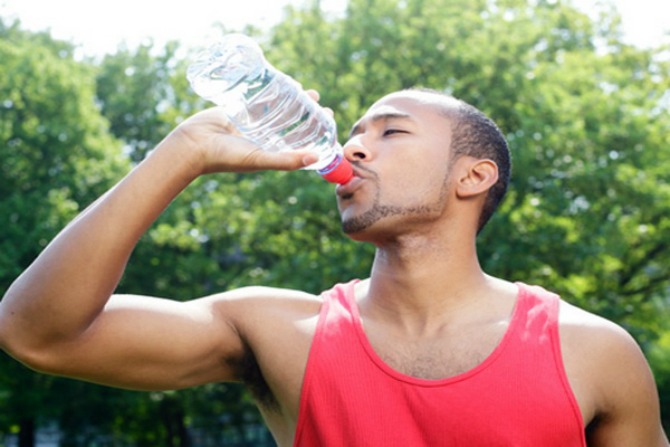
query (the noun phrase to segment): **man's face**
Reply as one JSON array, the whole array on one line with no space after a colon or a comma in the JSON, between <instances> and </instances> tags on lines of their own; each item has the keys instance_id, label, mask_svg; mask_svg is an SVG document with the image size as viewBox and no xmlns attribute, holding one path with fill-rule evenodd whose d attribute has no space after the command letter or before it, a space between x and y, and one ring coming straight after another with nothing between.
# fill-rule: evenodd
<instances>
[{"instance_id":1,"label":"man's face","mask_svg":"<svg viewBox=\"0 0 670 447\"><path fill-rule=\"evenodd\" d=\"M353 163L355 176L349 183L337 187L338 205L342 218L343 230L354 239L374 239L373 234L390 235L416 224L437 219L444 213L449 185L450 152L451 132L450 119L440 112L449 106L448 99L430 93L410 91L394 93L383 98L373 105L352 129L350 138L344 147L345 153Z\"/></svg>"}]
</instances>

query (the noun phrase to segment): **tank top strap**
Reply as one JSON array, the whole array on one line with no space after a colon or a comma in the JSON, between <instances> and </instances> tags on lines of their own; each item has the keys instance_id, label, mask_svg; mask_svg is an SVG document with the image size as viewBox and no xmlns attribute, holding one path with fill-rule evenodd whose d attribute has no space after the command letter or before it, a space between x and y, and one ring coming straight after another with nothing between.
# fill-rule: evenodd
<instances>
[{"instance_id":1,"label":"tank top strap","mask_svg":"<svg viewBox=\"0 0 670 447\"><path fill-rule=\"evenodd\" d=\"M322 293L323 301L320 318L324 324L326 319L332 320L338 318L343 318L349 322L353 323L358 315L357 305L355 298L355 287L361 280L355 279L349 282L338 284L329 290Z\"/></svg>"},{"instance_id":2,"label":"tank top strap","mask_svg":"<svg viewBox=\"0 0 670 447\"><path fill-rule=\"evenodd\" d=\"M517 303L518 311L514 313L518 321L513 321L511 325L510 330L520 333L533 334L541 338L548 337L552 338L552 342L558 343L558 323L559 299L558 295L548 291L541 287L529 285L519 282L516 283L519 290L519 294Z\"/></svg>"}]
</instances>

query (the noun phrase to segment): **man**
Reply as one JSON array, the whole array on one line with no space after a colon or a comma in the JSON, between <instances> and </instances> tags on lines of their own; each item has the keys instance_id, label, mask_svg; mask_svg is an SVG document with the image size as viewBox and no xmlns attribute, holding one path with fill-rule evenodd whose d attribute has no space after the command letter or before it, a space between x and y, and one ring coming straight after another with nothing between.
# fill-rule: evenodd
<instances>
[{"instance_id":1,"label":"man","mask_svg":"<svg viewBox=\"0 0 670 447\"><path fill-rule=\"evenodd\" d=\"M336 189L343 228L353 239L373 243L378 247L370 278L338 286L318 296L292 290L250 287L184 302L137 296L111 296L137 241L172 199L195 178L206 173L300 168L315 161L314 156L303 151L275 154L264 152L237 134L216 108L196 114L176 128L145 161L70 224L9 289L0 306L0 346L34 369L114 386L148 390L181 388L217 381L244 381L251 389L279 446L562 446L653 447L669 445L660 425L656 388L645 359L631 337L618 326L567 304L542 289L492 278L481 271L475 249L476 236L506 190L509 165L506 142L493 123L469 105L434 92L412 90L393 93L376 102L354 127L343 151L354 166L355 178Z\"/></svg>"}]
</instances>

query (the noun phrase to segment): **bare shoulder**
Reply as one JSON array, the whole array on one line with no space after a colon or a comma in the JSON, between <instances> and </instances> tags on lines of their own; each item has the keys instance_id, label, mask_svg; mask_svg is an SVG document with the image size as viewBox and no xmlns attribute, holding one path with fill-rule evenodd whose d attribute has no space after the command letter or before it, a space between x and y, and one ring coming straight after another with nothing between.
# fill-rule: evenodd
<instances>
[{"instance_id":1,"label":"bare shoulder","mask_svg":"<svg viewBox=\"0 0 670 447\"><path fill-rule=\"evenodd\" d=\"M592 354L603 354L603 361L609 354L626 354L636 356L640 353L639 346L631 335L621 326L602 317L586 311L565 301L560 301L559 325L564 349L597 351Z\"/></svg>"},{"instance_id":2,"label":"bare shoulder","mask_svg":"<svg viewBox=\"0 0 670 447\"><path fill-rule=\"evenodd\" d=\"M655 382L647 361L637 342L624 328L613 322L561 300L559 318L559 327L562 353L567 376L582 412L589 436L589 445L598 446L636 445L665 446L667 442L660 427L659 405Z\"/></svg>"},{"instance_id":3,"label":"bare shoulder","mask_svg":"<svg viewBox=\"0 0 670 447\"><path fill-rule=\"evenodd\" d=\"M593 314L561 300L559 318L559 327L562 350L566 368L581 371L580 378L589 380L589 386L605 388L601 391L603 399L612 393L611 387L617 383L622 384L631 380L649 375L649 368L646 360L639 346L633 337L621 326L600 316Z\"/></svg>"}]
</instances>

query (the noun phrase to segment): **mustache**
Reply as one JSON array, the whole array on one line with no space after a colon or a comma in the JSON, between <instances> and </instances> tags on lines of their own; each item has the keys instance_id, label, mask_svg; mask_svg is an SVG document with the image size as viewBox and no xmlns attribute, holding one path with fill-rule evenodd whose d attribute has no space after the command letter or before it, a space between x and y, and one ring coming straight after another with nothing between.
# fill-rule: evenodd
<instances>
[{"instance_id":1,"label":"mustache","mask_svg":"<svg viewBox=\"0 0 670 447\"><path fill-rule=\"evenodd\" d=\"M378 179L378 174L374 171L362 165L360 161L350 161L355 175L361 178L366 179L371 178ZM360 174L364 172L364 175Z\"/></svg>"}]
</instances>

